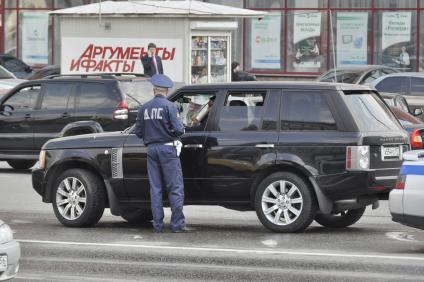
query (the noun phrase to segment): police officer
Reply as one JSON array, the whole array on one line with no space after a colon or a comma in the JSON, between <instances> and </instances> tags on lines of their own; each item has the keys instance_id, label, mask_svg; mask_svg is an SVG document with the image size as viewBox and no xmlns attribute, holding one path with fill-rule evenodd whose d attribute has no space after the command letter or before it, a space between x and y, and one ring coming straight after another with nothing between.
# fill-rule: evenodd
<instances>
[{"instance_id":1,"label":"police officer","mask_svg":"<svg viewBox=\"0 0 424 282\"><path fill-rule=\"evenodd\" d=\"M182 172L179 156L181 142L177 141L180 136L184 133L184 126L179 118L177 107L171 102L166 99L168 89L172 87L173 83L170 78L162 74L155 74L150 81L154 87L154 98L140 107L137 117L136 126L136 135L143 140L147 148L147 167L150 186L151 206L154 224L153 222L154 231L159 233L163 232L164 226L163 220L164 216L162 197L162 192L165 188L168 194L172 213L171 222L171 230L176 233L181 232L186 232L185 219L183 212L184 196L184 190Z\"/></svg>"}]
</instances>

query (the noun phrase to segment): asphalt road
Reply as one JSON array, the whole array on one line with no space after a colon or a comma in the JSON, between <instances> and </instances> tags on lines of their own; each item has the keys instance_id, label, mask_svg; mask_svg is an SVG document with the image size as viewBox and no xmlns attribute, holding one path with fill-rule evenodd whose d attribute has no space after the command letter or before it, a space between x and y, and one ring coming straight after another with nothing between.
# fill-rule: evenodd
<instances>
[{"instance_id":1,"label":"asphalt road","mask_svg":"<svg viewBox=\"0 0 424 282\"><path fill-rule=\"evenodd\" d=\"M21 244L22 251L21 268L16 281L176 281L184 280L203 281L358 281L424 281L424 231L403 226L391 221L386 202L382 202L378 210L367 210L366 215L353 227L342 229L331 229L322 227L315 223L302 234L276 234L264 229L257 219L254 212L237 212L218 207L186 207L185 212L189 227L196 229L190 234L175 234L168 232L161 234L153 234L150 226L134 226L106 212L99 224L93 228L77 229L67 228L60 225L54 216L51 206L41 203L40 197L32 190L29 171L20 172L12 170L4 163L0 163L0 218L10 225L15 233L15 237ZM169 221L169 210L165 215Z\"/></svg>"}]
</instances>

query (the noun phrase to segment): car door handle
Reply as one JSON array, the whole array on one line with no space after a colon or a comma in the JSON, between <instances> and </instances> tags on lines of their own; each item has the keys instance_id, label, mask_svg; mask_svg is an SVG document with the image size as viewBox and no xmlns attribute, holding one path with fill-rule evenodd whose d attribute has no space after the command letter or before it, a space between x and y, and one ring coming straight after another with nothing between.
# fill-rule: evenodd
<instances>
[{"instance_id":1,"label":"car door handle","mask_svg":"<svg viewBox=\"0 0 424 282\"><path fill-rule=\"evenodd\" d=\"M273 144L258 144L256 145L255 146L255 147L260 148L273 148L276 146Z\"/></svg>"},{"instance_id":2,"label":"car door handle","mask_svg":"<svg viewBox=\"0 0 424 282\"><path fill-rule=\"evenodd\" d=\"M30 119L32 117L31 114L25 114L24 118L26 119Z\"/></svg>"},{"instance_id":3,"label":"car door handle","mask_svg":"<svg viewBox=\"0 0 424 282\"><path fill-rule=\"evenodd\" d=\"M71 116L70 115L69 113L63 113L62 116L63 118L67 118Z\"/></svg>"},{"instance_id":4,"label":"car door handle","mask_svg":"<svg viewBox=\"0 0 424 282\"><path fill-rule=\"evenodd\" d=\"M203 148L203 145L201 144L188 144L186 145L182 146L185 148Z\"/></svg>"}]
</instances>

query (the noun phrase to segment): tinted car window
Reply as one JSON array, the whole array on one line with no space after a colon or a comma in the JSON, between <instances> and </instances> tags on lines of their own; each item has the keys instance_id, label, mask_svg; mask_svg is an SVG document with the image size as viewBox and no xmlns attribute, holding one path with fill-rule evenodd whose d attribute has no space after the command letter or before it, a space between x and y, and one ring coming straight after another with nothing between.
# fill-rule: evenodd
<instances>
[{"instance_id":1,"label":"tinted car window","mask_svg":"<svg viewBox=\"0 0 424 282\"><path fill-rule=\"evenodd\" d=\"M281 130L294 130L298 131L313 130L337 130L337 126L325 96L320 91L284 91L281 111Z\"/></svg>"},{"instance_id":2,"label":"tinted car window","mask_svg":"<svg viewBox=\"0 0 424 282\"><path fill-rule=\"evenodd\" d=\"M411 80L411 86L410 95L420 96L424 96L424 78L420 78L412 77Z\"/></svg>"},{"instance_id":3,"label":"tinted car window","mask_svg":"<svg viewBox=\"0 0 424 282\"><path fill-rule=\"evenodd\" d=\"M321 82L337 82L350 83L354 83L358 78L360 74L359 73L349 72L335 72L337 73L332 72L330 73L329 73L320 79Z\"/></svg>"},{"instance_id":4,"label":"tinted car window","mask_svg":"<svg viewBox=\"0 0 424 282\"><path fill-rule=\"evenodd\" d=\"M388 92L404 94L407 92L408 78L406 77L387 77L378 83L375 87L378 91L383 92Z\"/></svg>"},{"instance_id":5,"label":"tinted car window","mask_svg":"<svg viewBox=\"0 0 424 282\"><path fill-rule=\"evenodd\" d=\"M15 72L22 72L26 70L27 66L22 62L16 59L12 58L4 58L4 67L10 71Z\"/></svg>"},{"instance_id":6,"label":"tinted car window","mask_svg":"<svg viewBox=\"0 0 424 282\"><path fill-rule=\"evenodd\" d=\"M68 101L73 88L72 84L64 84L46 84L42 102L41 109L66 109L67 107Z\"/></svg>"},{"instance_id":7,"label":"tinted car window","mask_svg":"<svg viewBox=\"0 0 424 282\"><path fill-rule=\"evenodd\" d=\"M380 70L373 70L364 76L364 77L360 83L360 84L364 84L373 82L376 79L384 75Z\"/></svg>"},{"instance_id":8,"label":"tinted car window","mask_svg":"<svg viewBox=\"0 0 424 282\"><path fill-rule=\"evenodd\" d=\"M39 86L32 86L30 87L26 87L22 89L17 92L3 103L3 105L7 105L11 106L16 110L23 110L34 109L41 87Z\"/></svg>"},{"instance_id":9,"label":"tinted car window","mask_svg":"<svg viewBox=\"0 0 424 282\"><path fill-rule=\"evenodd\" d=\"M261 129L261 121L265 98L265 93L230 93L227 97L224 107L222 107L219 124L219 130L231 132L238 131L255 131Z\"/></svg>"},{"instance_id":10,"label":"tinted car window","mask_svg":"<svg viewBox=\"0 0 424 282\"><path fill-rule=\"evenodd\" d=\"M114 107L119 102L118 95L113 95L109 89L104 84L98 83L83 83L80 87L80 91L77 108L103 108Z\"/></svg>"},{"instance_id":11,"label":"tinted car window","mask_svg":"<svg viewBox=\"0 0 424 282\"><path fill-rule=\"evenodd\" d=\"M363 92L363 93L355 91L354 93L348 93L345 95L347 104L354 114L354 118L358 126L361 131L371 132L386 131L401 130L400 126L396 119L388 108L379 97L377 94L370 92Z\"/></svg>"}]
</instances>

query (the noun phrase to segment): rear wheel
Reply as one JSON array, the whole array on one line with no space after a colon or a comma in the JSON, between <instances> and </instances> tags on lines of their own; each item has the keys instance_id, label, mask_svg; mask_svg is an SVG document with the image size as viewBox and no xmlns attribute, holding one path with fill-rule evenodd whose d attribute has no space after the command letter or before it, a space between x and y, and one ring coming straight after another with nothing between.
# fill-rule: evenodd
<instances>
[{"instance_id":1,"label":"rear wheel","mask_svg":"<svg viewBox=\"0 0 424 282\"><path fill-rule=\"evenodd\" d=\"M363 207L363 208L348 210L341 212L337 214L317 214L315 221L321 225L326 227L339 228L347 227L356 223L363 215L365 211L366 207Z\"/></svg>"},{"instance_id":2,"label":"rear wheel","mask_svg":"<svg viewBox=\"0 0 424 282\"><path fill-rule=\"evenodd\" d=\"M88 170L80 169L71 169L62 173L54 183L53 193L52 197L53 201L53 208L56 216L63 225L70 227L87 227L95 225L99 221L103 214L105 207L105 202L106 196L102 181L94 174Z\"/></svg>"},{"instance_id":3,"label":"rear wheel","mask_svg":"<svg viewBox=\"0 0 424 282\"><path fill-rule=\"evenodd\" d=\"M264 179L259 186L256 192L255 199L255 207L258 218L265 227L275 232L298 232L303 230L308 227L314 218L316 213L316 204L314 196L308 184L302 178L295 174L287 172L279 172L271 175Z\"/></svg>"},{"instance_id":4,"label":"rear wheel","mask_svg":"<svg viewBox=\"0 0 424 282\"><path fill-rule=\"evenodd\" d=\"M35 160L7 160L7 162L12 168L17 169L28 169L34 166L36 162Z\"/></svg>"},{"instance_id":5,"label":"rear wheel","mask_svg":"<svg viewBox=\"0 0 424 282\"><path fill-rule=\"evenodd\" d=\"M134 224L145 224L150 222L153 218L153 217L152 213L150 209L132 208L131 208L123 210L121 217L122 216L127 222Z\"/></svg>"}]
</instances>

